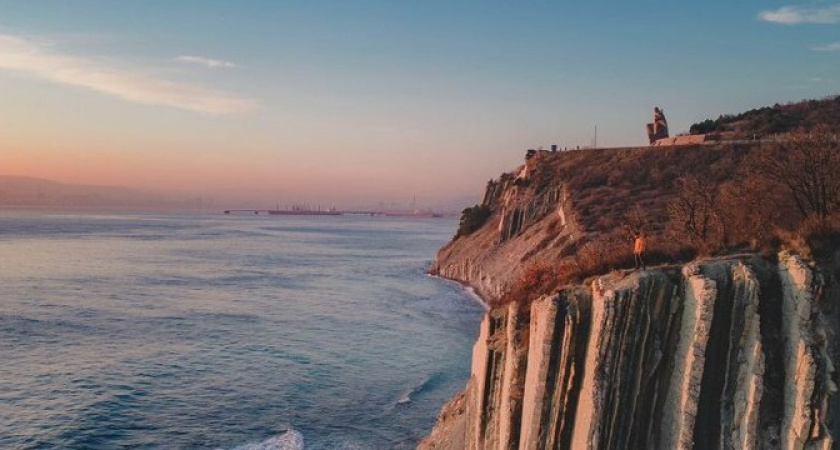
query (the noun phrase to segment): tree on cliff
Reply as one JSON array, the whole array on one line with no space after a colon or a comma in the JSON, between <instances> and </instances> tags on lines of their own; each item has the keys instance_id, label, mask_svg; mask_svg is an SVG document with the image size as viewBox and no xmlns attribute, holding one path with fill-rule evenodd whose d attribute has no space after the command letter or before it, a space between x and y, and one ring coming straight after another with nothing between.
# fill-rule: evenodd
<instances>
[{"instance_id":1,"label":"tree on cliff","mask_svg":"<svg viewBox=\"0 0 840 450\"><path fill-rule=\"evenodd\" d=\"M724 233L723 244L727 247L749 244L751 249L757 250L770 242L777 227L792 227L796 222L793 216L785 211L790 210L790 206L779 186L766 178L750 172L746 165L733 179L725 182L720 187L720 210Z\"/></svg>"},{"instance_id":2,"label":"tree on cliff","mask_svg":"<svg viewBox=\"0 0 840 450\"><path fill-rule=\"evenodd\" d=\"M746 137L756 136L763 137L800 130L812 130L821 125L827 125L837 130L840 125L840 96L833 96L818 100L807 100L783 105L779 104L755 109L734 115L730 114L722 115L715 119L708 119L691 125L690 130L691 134L701 134L725 131L731 131Z\"/></svg>"},{"instance_id":3,"label":"tree on cliff","mask_svg":"<svg viewBox=\"0 0 840 450\"><path fill-rule=\"evenodd\" d=\"M653 219L648 211L640 205L636 205L624 214L624 221L623 230L628 239L633 239L641 233L650 234L654 231L654 226Z\"/></svg>"},{"instance_id":4,"label":"tree on cliff","mask_svg":"<svg viewBox=\"0 0 840 450\"><path fill-rule=\"evenodd\" d=\"M826 127L819 127L810 132L798 132L792 133L782 140L763 146L761 151L755 153L752 162L753 169L759 174L784 187L790 199L804 218L815 216L824 221L840 208L840 135Z\"/></svg>"},{"instance_id":5,"label":"tree on cliff","mask_svg":"<svg viewBox=\"0 0 840 450\"><path fill-rule=\"evenodd\" d=\"M676 180L676 196L669 206L670 224L671 231L679 241L686 241L703 252L711 252L720 242L722 235L725 235L719 202L720 192L718 184L705 178L701 178L691 175L683 175Z\"/></svg>"},{"instance_id":6,"label":"tree on cliff","mask_svg":"<svg viewBox=\"0 0 840 450\"><path fill-rule=\"evenodd\" d=\"M469 235L476 231L483 226L492 213L489 207L482 205L477 205L463 209L458 229L455 238Z\"/></svg>"}]
</instances>

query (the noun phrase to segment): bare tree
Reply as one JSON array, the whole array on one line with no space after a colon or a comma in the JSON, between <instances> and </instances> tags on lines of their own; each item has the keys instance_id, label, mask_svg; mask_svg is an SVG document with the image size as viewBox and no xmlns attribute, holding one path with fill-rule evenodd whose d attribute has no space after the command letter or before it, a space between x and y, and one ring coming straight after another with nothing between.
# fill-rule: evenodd
<instances>
[{"instance_id":1,"label":"bare tree","mask_svg":"<svg viewBox=\"0 0 840 450\"><path fill-rule=\"evenodd\" d=\"M624 214L624 224L623 231L632 239L636 237L639 233L651 234L653 230L653 219L648 211L639 205L636 205Z\"/></svg>"},{"instance_id":2,"label":"bare tree","mask_svg":"<svg viewBox=\"0 0 840 450\"><path fill-rule=\"evenodd\" d=\"M752 167L760 174L785 187L789 197L803 217L817 216L822 222L840 207L840 141L840 135L826 127L819 127L809 132L798 132L792 133L781 140L764 146L752 157Z\"/></svg>"},{"instance_id":3,"label":"bare tree","mask_svg":"<svg viewBox=\"0 0 840 450\"><path fill-rule=\"evenodd\" d=\"M789 209L788 202L780 198L780 191L775 184L763 177L743 171L737 178L720 185L720 213L724 243L728 246L748 243L755 249L771 235L773 227L783 221L784 211ZM786 209L779 209L784 205Z\"/></svg>"},{"instance_id":4,"label":"bare tree","mask_svg":"<svg viewBox=\"0 0 840 450\"><path fill-rule=\"evenodd\" d=\"M669 207L670 222L672 230L680 238L686 239L696 246L704 250L710 250L713 245L713 240L719 238L723 234L721 217L718 203L719 197L719 189L717 183L690 175L683 175L677 179L676 186L677 193L676 197Z\"/></svg>"}]
</instances>

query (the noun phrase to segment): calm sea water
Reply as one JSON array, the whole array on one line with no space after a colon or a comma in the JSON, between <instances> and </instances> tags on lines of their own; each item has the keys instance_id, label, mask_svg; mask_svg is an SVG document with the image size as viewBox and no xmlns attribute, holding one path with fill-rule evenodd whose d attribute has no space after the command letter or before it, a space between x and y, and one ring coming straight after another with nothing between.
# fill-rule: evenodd
<instances>
[{"instance_id":1,"label":"calm sea water","mask_svg":"<svg viewBox=\"0 0 840 450\"><path fill-rule=\"evenodd\" d=\"M467 380L470 348L476 335L482 308L455 285L430 278L423 274L436 250L451 236L456 224L446 220L404 220L363 217L312 218L4 212L0 214L0 448L300 448L301 437L307 449L376 449L411 448L431 427L438 409Z\"/></svg>"}]
</instances>

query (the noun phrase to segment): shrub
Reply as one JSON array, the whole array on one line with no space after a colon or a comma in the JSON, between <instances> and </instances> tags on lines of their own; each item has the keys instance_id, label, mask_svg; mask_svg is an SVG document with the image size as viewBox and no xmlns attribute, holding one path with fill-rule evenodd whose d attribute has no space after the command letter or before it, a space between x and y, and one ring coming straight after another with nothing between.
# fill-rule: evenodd
<instances>
[{"instance_id":1,"label":"shrub","mask_svg":"<svg viewBox=\"0 0 840 450\"><path fill-rule=\"evenodd\" d=\"M780 141L764 146L760 152L756 152L750 160L752 168L767 179L785 187L790 198L804 218L816 215L823 220L840 209L840 179L837 175L840 171L840 134L827 127L817 127L813 131L792 133Z\"/></svg>"},{"instance_id":2,"label":"shrub","mask_svg":"<svg viewBox=\"0 0 840 450\"><path fill-rule=\"evenodd\" d=\"M818 100L809 100L783 105L777 105L754 109L737 115L723 115L715 120L709 119L693 124L690 128L691 134L698 134L729 130L737 132L745 136L757 135L762 136L799 130L807 130L812 129L821 124L826 124L836 129L840 124L840 96L833 96Z\"/></svg>"},{"instance_id":3,"label":"shrub","mask_svg":"<svg viewBox=\"0 0 840 450\"><path fill-rule=\"evenodd\" d=\"M498 306L520 301L527 303L567 285L581 282L590 277L602 275L615 270L634 268L634 257L632 251L633 238L624 232L617 230L611 233L602 234L591 240L581 243L569 243L568 248L575 250L573 259L553 264L541 262L530 265L504 295L492 306ZM650 266L665 263L687 262L695 258L698 252L691 247L669 240L650 237L644 261Z\"/></svg>"},{"instance_id":4,"label":"shrub","mask_svg":"<svg viewBox=\"0 0 840 450\"><path fill-rule=\"evenodd\" d=\"M623 230L628 236L635 236L641 233L649 235L653 230L655 225L654 220L649 211L637 204L625 213L624 219Z\"/></svg>"},{"instance_id":5,"label":"shrub","mask_svg":"<svg viewBox=\"0 0 840 450\"><path fill-rule=\"evenodd\" d=\"M670 217L669 228L672 238L679 242L683 242L701 250L703 253L710 254L722 246L723 227L724 223L721 219L721 209L719 204L720 192L718 185L705 179L689 175L679 177L676 183L676 196L668 208Z\"/></svg>"},{"instance_id":6,"label":"shrub","mask_svg":"<svg viewBox=\"0 0 840 450\"><path fill-rule=\"evenodd\" d=\"M734 180L724 183L720 188L720 210L724 244L727 248L747 246L752 251L777 247L772 243L774 239L773 228L781 226L791 226L790 218L795 216L780 194L777 184L770 182L764 178L746 170Z\"/></svg>"},{"instance_id":7,"label":"shrub","mask_svg":"<svg viewBox=\"0 0 840 450\"><path fill-rule=\"evenodd\" d=\"M632 241L621 232L613 232L600 235L597 238L582 245L576 256L575 260L581 273L582 274L601 273L605 273L632 263L633 257L631 245Z\"/></svg>"},{"instance_id":8,"label":"shrub","mask_svg":"<svg viewBox=\"0 0 840 450\"><path fill-rule=\"evenodd\" d=\"M634 268L635 264L633 252L633 236L621 231L601 235L582 245L579 249L574 260L572 270L566 272L563 283L578 282L593 276L602 275L614 270ZM691 246L660 235L650 235L648 239L648 245L644 257L645 263L649 266L690 261L697 256L697 250Z\"/></svg>"},{"instance_id":9,"label":"shrub","mask_svg":"<svg viewBox=\"0 0 840 450\"><path fill-rule=\"evenodd\" d=\"M463 236L467 236L473 233L482 227L489 218L492 212L488 206L482 205L477 205L463 209L458 229L455 237L456 239Z\"/></svg>"},{"instance_id":10,"label":"shrub","mask_svg":"<svg viewBox=\"0 0 840 450\"><path fill-rule=\"evenodd\" d=\"M508 303L521 301L528 302L535 300L538 296L546 294L557 288L564 278L563 274L569 270L568 265L553 265L541 262L530 265L523 273L520 277L502 297L498 300L498 305L503 305Z\"/></svg>"},{"instance_id":11,"label":"shrub","mask_svg":"<svg viewBox=\"0 0 840 450\"><path fill-rule=\"evenodd\" d=\"M779 231L779 236L784 246L805 258L817 260L825 260L833 258L840 247L840 215L833 215L824 219L816 214L804 220L793 232Z\"/></svg>"},{"instance_id":12,"label":"shrub","mask_svg":"<svg viewBox=\"0 0 840 450\"><path fill-rule=\"evenodd\" d=\"M709 119L692 125L691 124L690 130L690 134L694 135L697 134L705 134L714 132L719 130L718 129L723 126L717 123L719 122Z\"/></svg>"}]
</instances>

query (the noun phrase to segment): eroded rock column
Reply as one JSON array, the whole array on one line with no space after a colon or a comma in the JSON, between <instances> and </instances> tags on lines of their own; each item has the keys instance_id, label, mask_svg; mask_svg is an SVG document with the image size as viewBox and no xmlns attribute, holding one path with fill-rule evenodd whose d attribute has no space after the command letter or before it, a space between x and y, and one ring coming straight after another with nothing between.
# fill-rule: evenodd
<instances>
[{"instance_id":1,"label":"eroded rock column","mask_svg":"<svg viewBox=\"0 0 840 450\"><path fill-rule=\"evenodd\" d=\"M570 448L571 437L585 360L586 341L589 325L589 295L585 290L569 288L554 296L545 297L533 303L531 310L529 357L524 389L524 397L522 417L522 434L520 450L536 450L562 448Z\"/></svg>"},{"instance_id":2,"label":"eroded rock column","mask_svg":"<svg viewBox=\"0 0 840 450\"><path fill-rule=\"evenodd\" d=\"M677 287L665 274L657 272L641 272L617 279L602 277L593 284L592 331L588 346L586 371L575 423L572 448L607 449L652 448L656 447L655 432L659 427L669 372L669 360L679 325L677 313L680 307Z\"/></svg>"},{"instance_id":3,"label":"eroded rock column","mask_svg":"<svg viewBox=\"0 0 840 450\"><path fill-rule=\"evenodd\" d=\"M783 330L785 337L785 371L788 380L784 395L785 412L782 427L783 448L792 450L809 449L829 450L833 448L836 437L831 435L828 420L832 412L828 409L833 397L837 395L837 386L835 382L835 363L832 359L829 344L825 338L828 330L822 329L823 320L819 308L819 300L823 294L824 284L822 278L798 257L784 251L780 256L779 268L783 289Z\"/></svg>"}]
</instances>

